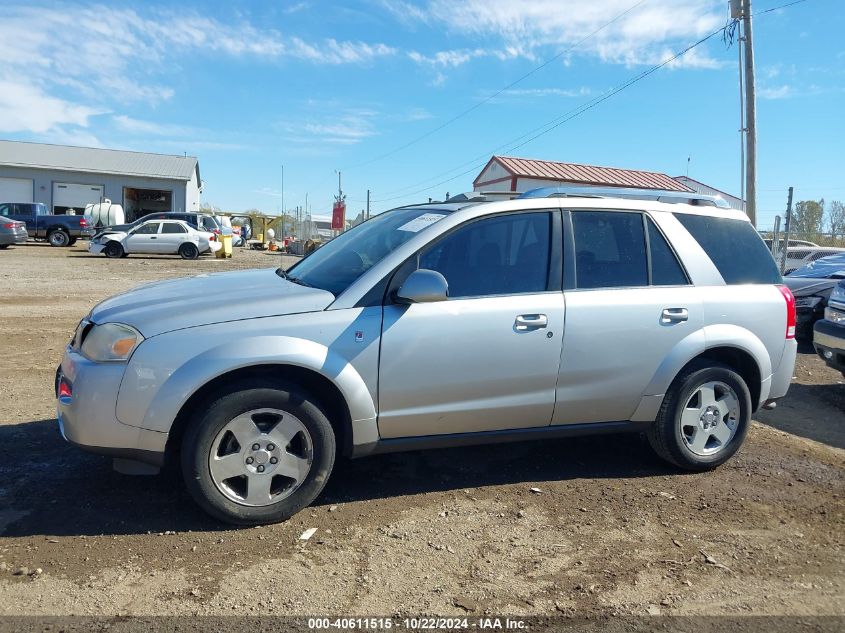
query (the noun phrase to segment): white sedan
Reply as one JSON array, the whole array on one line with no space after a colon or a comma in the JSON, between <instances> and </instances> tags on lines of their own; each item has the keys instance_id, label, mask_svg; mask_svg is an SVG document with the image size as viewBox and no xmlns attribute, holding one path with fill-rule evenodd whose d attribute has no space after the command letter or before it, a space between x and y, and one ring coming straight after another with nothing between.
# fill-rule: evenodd
<instances>
[{"instance_id":1,"label":"white sedan","mask_svg":"<svg viewBox=\"0 0 845 633\"><path fill-rule=\"evenodd\" d=\"M184 221L174 220L152 220L140 224L128 231L108 232L90 242L88 252L103 253L110 258L126 257L130 254L178 254L184 259L196 259L200 254L211 251L216 252L222 245L213 233L199 231Z\"/></svg>"}]
</instances>

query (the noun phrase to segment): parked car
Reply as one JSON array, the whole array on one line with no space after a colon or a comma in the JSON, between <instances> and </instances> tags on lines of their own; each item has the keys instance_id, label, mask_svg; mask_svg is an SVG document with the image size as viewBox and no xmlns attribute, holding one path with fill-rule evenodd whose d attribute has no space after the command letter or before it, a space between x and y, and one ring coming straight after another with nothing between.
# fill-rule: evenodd
<instances>
[{"instance_id":1,"label":"parked car","mask_svg":"<svg viewBox=\"0 0 845 633\"><path fill-rule=\"evenodd\" d=\"M25 223L19 221L0 218L0 249L7 249L10 245L17 244L22 244L26 242L28 237Z\"/></svg>"},{"instance_id":2,"label":"parked car","mask_svg":"<svg viewBox=\"0 0 845 633\"><path fill-rule=\"evenodd\" d=\"M823 318L830 294L840 279L845 279L845 253L822 258L805 265L784 277L784 281L793 293L796 299L797 321L797 332L796 336L800 339L813 339L813 327L816 321Z\"/></svg>"},{"instance_id":3,"label":"parked car","mask_svg":"<svg viewBox=\"0 0 845 633\"><path fill-rule=\"evenodd\" d=\"M156 212L141 217L130 223L122 224L99 228L94 236L96 238L107 232L113 232L118 231L127 232L147 221L156 219L161 220L165 219L172 220L177 220L186 222L196 230L212 233L221 233L220 227L213 215L202 213L168 212Z\"/></svg>"},{"instance_id":4,"label":"parked car","mask_svg":"<svg viewBox=\"0 0 845 633\"><path fill-rule=\"evenodd\" d=\"M829 247L789 247L787 250L786 264L784 270L784 274L789 274L798 269L810 263L823 258L838 254L845 253L845 248ZM776 258L780 264L780 257Z\"/></svg>"},{"instance_id":5,"label":"parked car","mask_svg":"<svg viewBox=\"0 0 845 633\"><path fill-rule=\"evenodd\" d=\"M148 220L127 231L105 231L90 242L89 251L96 254L102 253L111 258L125 257L131 254L178 254L184 259L195 259L201 254L209 251L216 252L221 246L214 234L197 230L185 222L176 220Z\"/></svg>"},{"instance_id":6,"label":"parked car","mask_svg":"<svg viewBox=\"0 0 845 633\"><path fill-rule=\"evenodd\" d=\"M840 371L845 377L845 281L840 281L833 290L829 300L828 306L825 310L824 319L817 321L814 327L814 347L821 358L832 368Z\"/></svg>"},{"instance_id":7,"label":"parked car","mask_svg":"<svg viewBox=\"0 0 845 633\"><path fill-rule=\"evenodd\" d=\"M818 247L818 245L810 241L794 239L789 239L788 244L788 248L797 247ZM769 237L764 238L764 242L769 250L773 252L773 239ZM782 248L783 241L782 239L779 244Z\"/></svg>"},{"instance_id":8,"label":"parked car","mask_svg":"<svg viewBox=\"0 0 845 633\"><path fill-rule=\"evenodd\" d=\"M219 519L245 525L285 520L314 500L329 478L337 455L362 456L395 451L612 432L644 432L658 455L681 469L709 470L728 460L742 446L754 410L771 406L788 392L796 356L794 299L748 217L715 199L692 193L634 191L641 199L617 198L617 190L560 188L530 192L513 201L422 204L383 212L335 238L289 269L241 271L162 281L102 301L80 322L57 371L58 421L67 441L119 458L114 465L125 471L159 468L170 458L180 463L187 489L202 508Z\"/></svg>"},{"instance_id":9,"label":"parked car","mask_svg":"<svg viewBox=\"0 0 845 633\"><path fill-rule=\"evenodd\" d=\"M85 217L74 215L51 215L45 204L37 203L0 203L0 216L25 223L26 229L29 237L39 239L45 239L53 246L58 247L73 246L79 238L88 238L94 233Z\"/></svg>"}]
</instances>

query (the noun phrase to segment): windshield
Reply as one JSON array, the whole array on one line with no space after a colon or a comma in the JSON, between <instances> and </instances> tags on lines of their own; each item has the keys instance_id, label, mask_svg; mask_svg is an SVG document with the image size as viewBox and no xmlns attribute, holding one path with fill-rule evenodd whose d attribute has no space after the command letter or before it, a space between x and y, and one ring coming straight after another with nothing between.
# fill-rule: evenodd
<instances>
[{"instance_id":1,"label":"windshield","mask_svg":"<svg viewBox=\"0 0 845 633\"><path fill-rule=\"evenodd\" d=\"M381 214L345 232L293 266L286 275L295 282L330 291L336 296L347 288L362 275L390 253L420 232L446 216L450 212L439 209L414 209L399 209Z\"/></svg>"}]
</instances>

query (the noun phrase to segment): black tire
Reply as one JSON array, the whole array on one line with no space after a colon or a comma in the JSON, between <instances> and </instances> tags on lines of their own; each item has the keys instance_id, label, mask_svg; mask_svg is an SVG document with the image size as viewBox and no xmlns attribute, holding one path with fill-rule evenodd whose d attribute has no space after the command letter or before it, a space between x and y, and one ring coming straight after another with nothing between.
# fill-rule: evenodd
<instances>
[{"instance_id":1,"label":"black tire","mask_svg":"<svg viewBox=\"0 0 845 633\"><path fill-rule=\"evenodd\" d=\"M129 256L129 254L125 252L121 255L121 258L125 258Z\"/></svg>"},{"instance_id":2,"label":"black tire","mask_svg":"<svg viewBox=\"0 0 845 633\"><path fill-rule=\"evenodd\" d=\"M11 245L5 244L4 245L0 245L0 250L6 249Z\"/></svg>"},{"instance_id":3,"label":"black tire","mask_svg":"<svg viewBox=\"0 0 845 633\"><path fill-rule=\"evenodd\" d=\"M69 241L68 247L69 246L74 246L76 243L78 238L74 237L71 237Z\"/></svg>"},{"instance_id":4,"label":"black tire","mask_svg":"<svg viewBox=\"0 0 845 633\"><path fill-rule=\"evenodd\" d=\"M752 412L752 404L749 390L743 378L731 367L715 361L702 360L692 363L676 377L666 394L654 424L649 429L646 434L653 449L661 458L674 465L683 469L693 471L705 471L715 468L730 459L741 446L747 434ZM692 452L682 438L680 417L687 402L703 383L719 380L730 387L736 395L739 402L739 412L736 429L733 435L723 448L711 455L705 456Z\"/></svg>"},{"instance_id":5,"label":"black tire","mask_svg":"<svg viewBox=\"0 0 845 633\"><path fill-rule=\"evenodd\" d=\"M56 247L66 247L70 245L70 237L67 232L61 229L53 229L47 234L47 239L51 246Z\"/></svg>"},{"instance_id":6,"label":"black tire","mask_svg":"<svg viewBox=\"0 0 845 633\"><path fill-rule=\"evenodd\" d=\"M193 260L197 259L199 255L199 251L196 245L192 243L184 243L178 248L178 253L181 257L186 260Z\"/></svg>"},{"instance_id":7,"label":"black tire","mask_svg":"<svg viewBox=\"0 0 845 633\"><path fill-rule=\"evenodd\" d=\"M327 482L335 461L336 441L333 429L327 417L314 398L296 386L281 384L267 380L254 380L234 384L208 407L198 412L189 423L181 442L181 463L184 480L188 491L201 508L213 517L231 524L248 526L285 521L311 503L320 493ZM231 500L218 489L211 475L209 459L216 437L227 424L238 416L249 411L263 408L276 409L287 412L297 417L308 431L313 446L310 470L298 488L288 496L277 502L261 506L246 506Z\"/></svg>"},{"instance_id":8,"label":"black tire","mask_svg":"<svg viewBox=\"0 0 845 633\"><path fill-rule=\"evenodd\" d=\"M114 240L107 242L104 248L103 252L107 258L120 258L126 256L124 249L120 243Z\"/></svg>"}]
</instances>

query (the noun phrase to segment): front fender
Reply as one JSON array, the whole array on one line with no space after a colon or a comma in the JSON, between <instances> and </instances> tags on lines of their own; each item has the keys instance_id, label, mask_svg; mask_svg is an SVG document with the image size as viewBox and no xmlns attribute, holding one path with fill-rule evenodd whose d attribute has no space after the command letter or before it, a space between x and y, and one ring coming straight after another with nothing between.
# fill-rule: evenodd
<instances>
[{"instance_id":1,"label":"front fender","mask_svg":"<svg viewBox=\"0 0 845 633\"><path fill-rule=\"evenodd\" d=\"M184 347L192 345L165 334L145 341L133 354L122 381L117 402L116 417L125 424L162 432L168 432L176 416L189 397L210 381L234 370L257 365L282 364L306 368L321 374L337 386L346 401L353 422L376 419L375 404L362 377L349 362L323 345L309 340L286 336L253 336L246 338L234 338L208 348L186 358Z\"/></svg>"}]
</instances>

